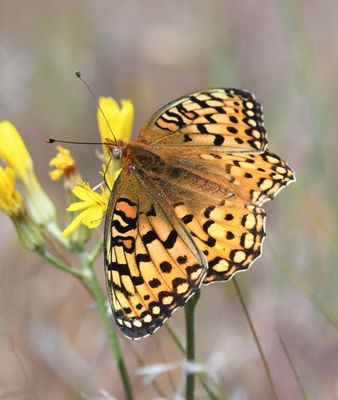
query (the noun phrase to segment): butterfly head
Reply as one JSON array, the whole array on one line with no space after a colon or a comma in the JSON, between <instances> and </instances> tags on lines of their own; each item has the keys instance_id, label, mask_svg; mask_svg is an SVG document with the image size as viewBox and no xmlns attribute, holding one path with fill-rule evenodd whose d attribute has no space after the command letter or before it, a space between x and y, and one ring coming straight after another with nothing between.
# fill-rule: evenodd
<instances>
[{"instance_id":1,"label":"butterfly head","mask_svg":"<svg viewBox=\"0 0 338 400\"><path fill-rule=\"evenodd\" d=\"M110 139L106 139L104 142L105 146L106 145L110 152L112 157L117 160L121 159L123 154L123 150L125 146L125 144L122 140L114 141Z\"/></svg>"}]
</instances>

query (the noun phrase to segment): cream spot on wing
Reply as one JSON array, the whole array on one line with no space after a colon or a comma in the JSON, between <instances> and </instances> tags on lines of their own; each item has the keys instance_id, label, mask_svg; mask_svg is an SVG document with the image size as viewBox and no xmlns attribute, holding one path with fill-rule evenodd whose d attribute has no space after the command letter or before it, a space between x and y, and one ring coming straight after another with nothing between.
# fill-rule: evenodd
<instances>
[{"instance_id":1,"label":"cream spot on wing","mask_svg":"<svg viewBox=\"0 0 338 400\"><path fill-rule=\"evenodd\" d=\"M189 287L188 283L183 283L179 285L178 285L176 289L177 293L180 294L186 293L189 288Z\"/></svg>"},{"instance_id":2,"label":"cream spot on wing","mask_svg":"<svg viewBox=\"0 0 338 400\"><path fill-rule=\"evenodd\" d=\"M174 299L173 296L168 295L168 296L163 297L162 302L164 305L168 305L172 303Z\"/></svg>"},{"instance_id":3,"label":"cream spot on wing","mask_svg":"<svg viewBox=\"0 0 338 400\"><path fill-rule=\"evenodd\" d=\"M220 260L216 265L212 267L213 270L217 272L222 272L226 271L229 267L229 263L226 260L222 259L224 260Z\"/></svg>"},{"instance_id":4,"label":"cream spot on wing","mask_svg":"<svg viewBox=\"0 0 338 400\"><path fill-rule=\"evenodd\" d=\"M196 271L192 273L191 273L190 277L193 281L194 280L198 279L202 272L202 269L200 269Z\"/></svg>"},{"instance_id":5,"label":"cream spot on wing","mask_svg":"<svg viewBox=\"0 0 338 400\"><path fill-rule=\"evenodd\" d=\"M276 168L276 172L281 173L279 174L284 174L286 173L286 169L283 167L279 166L277 167Z\"/></svg>"},{"instance_id":6,"label":"cream spot on wing","mask_svg":"<svg viewBox=\"0 0 338 400\"><path fill-rule=\"evenodd\" d=\"M245 223L245 227L248 229L252 229L255 225L256 224L256 220L253 214L248 214L246 217Z\"/></svg>"},{"instance_id":7,"label":"cream spot on wing","mask_svg":"<svg viewBox=\"0 0 338 400\"><path fill-rule=\"evenodd\" d=\"M149 314L145 316L143 320L145 321L143 322L150 323L152 320L152 318L150 314Z\"/></svg>"},{"instance_id":8,"label":"cream spot on wing","mask_svg":"<svg viewBox=\"0 0 338 400\"><path fill-rule=\"evenodd\" d=\"M252 233L248 233L245 235L244 244L244 248L248 249L251 248L254 243L254 235Z\"/></svg>"},{"instance_id":9,"label":"cream spot on wing","mask_svg":"<svg viewBox=\"0 0 338 400\"><path fill-rule=\"evenodd\" d=\"M236 252L234 257L233 259L236 263L240 263L244 261L246 257L246 253L243 251L240 250Z\"/></svg>"},{"instance_id":10,"label":"cream spot on wing","mask_svg":"<svg viewBox=\"0 0 338 400\"><path fill-rule=\"evenodd\" d=\"M131 328L132 325L129 321L125 320L123 322L125 326L128 326L126 327Z\"/></svg>"},{"instance_id":11,"label":"cream spot on wing","mask_svg":"<svg viewBox=\"0 0 338 400\"><path fill-rule=\"evenodd\" d=\"M253 131L252 129L252 135L256 138L260 138L261 136L260 132L258 130L254 129Z\"/></svg>"},{"instance_id":12,"label":"cream spot on wing","mask_svg":"<svg viewBox=\"0 0 338 400\"><path fill-rule=\"evenodd\" d=\"M254 127L258 126L257 125L256 121L251 118L248 120L248 124Z\"/></svg>"},{"instance_id":13,"label":"cream spot on wing","mask_svg":"<svg viewBox=\"0 0 338 400\"><path fill-rule=\"evenodd\" d=\"M156 315L160 314L161 310L160 307L156 306L155 305L152 309L152 313Z\"/></svg>"},{"instance_id":14,"label":"cream spot on wing","mask_svg":"<svg viewBox=\"0 0 338 400\"><path fill-rule=\"evenodd\" d=\"M260 189L265 190L270 189L273 185L273 181L269 179L265 179L262 183L261 182Z\"/></svg>"},{"instance_id":15,"label":"cream spot on wing","mask_svg":"<svg viewBox=\"0 0 338 400\"><path fill-rule=\"evenodd\" d=\"M267 161L273 164L275 164L279 162L279 159L276 158L272 156L268 155L267 157Z\"/></svg>"}]
</instances>

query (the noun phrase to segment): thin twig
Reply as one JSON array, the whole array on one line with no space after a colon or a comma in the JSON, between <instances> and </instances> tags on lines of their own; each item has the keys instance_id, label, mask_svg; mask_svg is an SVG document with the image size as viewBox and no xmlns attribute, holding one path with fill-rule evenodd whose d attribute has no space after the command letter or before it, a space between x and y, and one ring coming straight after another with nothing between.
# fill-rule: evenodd
<instances>
[{"instance_id":1,"label":"thin twig","mask_svg":"<svg viewBox=\"0 0 338 400\"><path fill-rule=\"evenodd\" d=\"M132 389L129 377L124 361L121 350L116 333L112 325L111 318L108 312L105 300L105 297L103 293L100 285L97 279L92 263L88 261L88 256L82 254L83 268L87 275L87 280L93 293L95 298L101 315L108 333L109 340L117 365L120 375L125 394L125 398L128 400L133 400Z\"/></svg>"},{"instance_id":2,"label":"thin twig","mask_svg":"<svg viewBox=\"0 0 338 400\"><path fill-rule=\"evenodd\" d=\"M286 275L290 283L292 283L296 288L302 292L304 296L308 298L310 301L329 322L338 330L338 318L335 313L328 308L324 301L319 297L315 291L304 282L296 272L292 271L287 267L283 257L278 253L273 248L268 241L268 246L273 253L277 261L277 264Z\"/></svg>"},{"instance_id":3,"label":"thin twig","mask_svg":"<svg viewBox=\"0 0 338 400\"><path fill-rule=\"evenodd\" d=\"M44 249L40 249L39 253L44 259L57 268L81 279L85 279L86 277L86 273L82 270L77 269L71 266L65 264L61 262L51 254L47 251Z\"/></svg>"},{"instance_id":4,"label":"thin twig","mask_svg":"<svg viewBox=\"0 0 338 400\"><path fill-rule=\"evenodd\" d=\"M308 399L308 397L305 391L304 387L301 382L300 378L296 370L289 353L285 344L283 340L279 331L278 329L277 331L279 339L280 342L284 352L292 371L296 381L303 396L303 399L306 400Z\"/></svg>"},{"instance_id":5,"label":"thin twig","mask_svg":"<svg viewBox=\"0 0 338 400\"><path fill-rule=\"evenodd\" d=\"M277 400L279 399L272 377L269 367L261 346L251 318L243 297L240 290L239 286L235 277L233 277L232 281L235 287L238 296L242 307L249 325L257 347L259 353L264 366L265 371L274 397Z\"/></svg>"}]
</instances>

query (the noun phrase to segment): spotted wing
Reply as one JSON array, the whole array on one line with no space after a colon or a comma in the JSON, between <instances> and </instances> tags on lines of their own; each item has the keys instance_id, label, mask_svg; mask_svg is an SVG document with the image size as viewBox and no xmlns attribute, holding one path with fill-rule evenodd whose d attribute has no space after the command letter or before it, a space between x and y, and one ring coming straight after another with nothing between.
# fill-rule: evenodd
<instances>
[{"instance_id":1,"label":"spotted wing","mask_svg":"<svg viewBox=\"0 0 338 400\"><path fill-rule=\"evenodd\" d=\"M207 267L206 261L202 253L191 238L184 225L176 216L173 209L163 209L152 193L133 175L129 175L124 169L115 185L111 196L106 218L105 229L105 243L104 254L106 273L106 282L114 316L124 335L132 339L138 339L149 335L156 331L177 308L184 305L191 296L200 286L206 273Z\"/></svg>"},{"instance_id":2,"label":"spotted wing","mask_svg":"<svg viewBox=\"0 0 338 400\"><path fill-rule=\"evenodd\" d=\"M248 268L261 253L262 243L265 236L265 212L261 207L264 202L273 198L284 187L295 178L293 173L286 163L276 155L269 152L248 154L244 153L233 153L214 152L192 154L188 157L173 156L170 162L173 166L167 177L159 174L151 176L160 194L160 188L164 188L162 196L170 200L177 216L184 224L208 262L208 271L203 283L229 279L236 272Z\"/></svg>"},{"instance_id":3,"label":"spotted wing","mask_svg":"<svg viewBox=\"0 0 338 400\"><path fill-rule=\"evenodd\" d=\"M149 123L141 130L138 140L156 147L184 146L186 148L200 146L208 147L212 146L221 149L241 152L246 151L260 151L265 149L267 143L266 138L266 132L263 125L263 117L261 105L255 100L254 95L247 91L229 88L207 89L192 93L168 104L162 108L152 116Z\"/></svg>"}]
</instances>

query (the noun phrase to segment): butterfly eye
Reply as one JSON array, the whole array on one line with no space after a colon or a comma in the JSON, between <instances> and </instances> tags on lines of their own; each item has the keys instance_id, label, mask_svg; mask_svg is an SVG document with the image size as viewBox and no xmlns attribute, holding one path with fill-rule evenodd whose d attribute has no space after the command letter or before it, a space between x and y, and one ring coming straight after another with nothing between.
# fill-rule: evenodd
<instances>
[{"instance_id":1,"label":"butterfly eye","mask_svg":"<svg viewBox=\"0 0 338 400\"><path fill-rule=\"evenodd\" d=\"M122 156L122 149L121 149L117 147L115 147L114 149L113 147L112 154L114 159L120 159Z\"/></svg>"}]
</instances>

